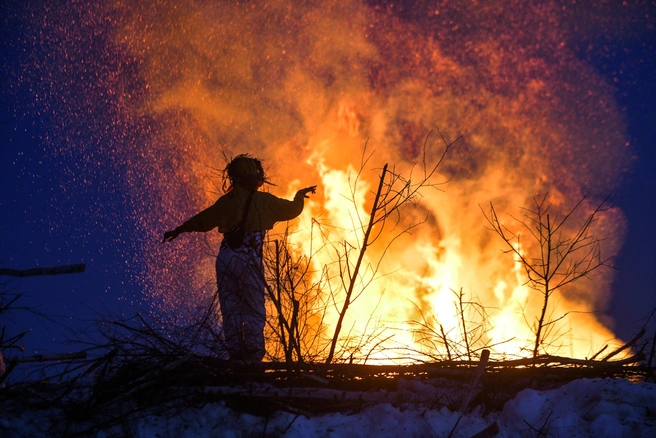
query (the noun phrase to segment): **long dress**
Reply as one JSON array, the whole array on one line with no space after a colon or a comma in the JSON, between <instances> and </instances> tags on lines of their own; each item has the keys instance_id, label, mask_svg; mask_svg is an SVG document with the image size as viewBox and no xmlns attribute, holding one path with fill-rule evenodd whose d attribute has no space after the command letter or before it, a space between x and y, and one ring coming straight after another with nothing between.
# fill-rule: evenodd
<instances>
[{"instance_id":1,"label":"long dress","mask_svg":"<svg viewBox=\"0 0 656 438\"><path fill-rule=\"evenodd\" d=\"M223 336L230 359L248 362L260 362L265 354L264 328L266 319L265 306L265 288L264 271L262 257L263 231L252 231L245 234L244 244L240 248L232 249L224 241L221 245L216 262L216 274L219 300L222 318Z\"/></svg>"},{"instance_id":2,"label":"long dress","mask_svg":"<svg viewBox=\"0 0 656 438\"><path fill-rule=\"evenodd\" d=\"M262 255L262 247L265 233L277 222L293 219L302 212L304 205L304 196L297 194L293 200L279 198L269 193L257 191L252 194L251 202L245 223L246 234L242 246L236 249L230 248L224 240L221 244L216 263L217 287L223 323L223 334L230 359L249 361L261 361L265 353L264 327L265 323L265 285ZM184 222L177 230L185 232L205 232L217 228L223 234L240 222L248 199L251 192L237 185L232 192L222 196L211 206Z\"/></svg>"}]
</instances>

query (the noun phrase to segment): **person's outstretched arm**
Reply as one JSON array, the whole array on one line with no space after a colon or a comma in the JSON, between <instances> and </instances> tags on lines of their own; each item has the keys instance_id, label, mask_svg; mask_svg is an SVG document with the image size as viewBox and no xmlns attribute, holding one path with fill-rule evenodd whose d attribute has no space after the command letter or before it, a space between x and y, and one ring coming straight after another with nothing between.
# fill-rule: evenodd
<instances>
[{"instance_id":1,"label":"person's outstretched arm","mask_svg":"<svg viewBox=\"0 0 656 438\"><path fill-rule=\"evenodd\" d=\"M173 229L164 233L164 237L162 242L169 242L173 240L178 237L181 232L178 228Z\"/></svg>"},{"instance_id":2,"label":"person's outstretched arm","mask_svg":"<svg viewBox=\"0 0 656 438\"><path fill-rule=\"evenodd\" d=\"M316 194L316 185L299 190L296 194L296 198L297 197L309 198L308 193Z\"/></svg>"},{"instance_id":3,"label":"person's outstretched arm","mask_svg":"<svg viewBox=\"0 0 656 438\"><path fill-rule=\"evenodd\" d=\"M169 242L175 239L183 232L207 232L218 226L222 216L221 217L222 208L217 200L217 202L208 208L202 211L186 221L181 225L172 230L165 232L164 235L163 242Z\"/></svg>"},{"instance_id":4,"label":"person's outstretched arm","mask_svg":"<svg viewBox=\"0 0 656 438\"><path fill-rule=\"evenodd\" d=\"M272 221L268 224L267 228L271 228L275 222L291 220L300 215L304 208L304 199L309 197L308 193L316 193L316 186L312 186L299 190L296 194L293 200L289 200L270 195L268 206L268 210L271 215L267 218Z\"/></svg>"}]
</instances>

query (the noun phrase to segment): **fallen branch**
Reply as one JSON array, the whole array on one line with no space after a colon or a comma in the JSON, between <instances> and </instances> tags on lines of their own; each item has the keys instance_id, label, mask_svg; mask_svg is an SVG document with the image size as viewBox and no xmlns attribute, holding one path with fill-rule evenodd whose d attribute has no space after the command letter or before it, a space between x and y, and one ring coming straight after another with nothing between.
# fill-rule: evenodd
<instances>
[{"instance_id":1,"label":"fallen branch","mask_svg":"<svg viewBox=\"0 0 656 438\"><path fill-rule=\"evenodd\" d=\"M42 355L35 355L18 358L6 358L6 363L34 363L38 362L59 361L70 361L86 359L87 357L87 351L82 351L84 352Z\"/></svg>"},{"instance_id":2,"label":"fallen branch","mask_svg":"<svg viewBox=\"0 0 656 438\"><path fill-rule=\"evenodd\" d=\"M59 275L64 274L79 273L84 271L87 266L83 263L79 264L67 265L56 267L48 267L24 269L20 269L0 268L0 275L8 276L21 277L39 276L48 275Z\"/></svg>"},{"instance_id":3,"label":"fallen branch","mask_svg":"<svg viewBox=\"0 0 656 438\"><path fill-rule=\"evenodd\" d=\"M46 355L36 355L19 358L4 358L4 364L2 360L2 354L0 354L0 387L4 387L6 378L11 374L18 364L23 363L32 363L54 361L64 361L69 362L69 361L85 359L87 356L87 352L81 352L77 353L56 354Z\"/></svg>"},{"instance_id":4,"label":"fallen branch","mask_svg":"<svg viewBox=\"0 0 656 438\"><path fill-rule=\"evenodd\" d=\"M627 343L624 345L618 348L606 356L602 359L602 363L607 361L611 358L615 356L626 349L627 349L634 345L646 332L645 328L641 328L643 329Z\"/></svg>"}]
</instances>

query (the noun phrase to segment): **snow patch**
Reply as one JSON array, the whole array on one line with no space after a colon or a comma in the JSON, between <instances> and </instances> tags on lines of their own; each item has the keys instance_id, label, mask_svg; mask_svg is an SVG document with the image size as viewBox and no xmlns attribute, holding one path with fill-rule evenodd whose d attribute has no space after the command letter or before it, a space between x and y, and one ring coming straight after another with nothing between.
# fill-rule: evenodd
<instances>
[{"instance_id":1,"label":"snow patch","mask_svg":"<svg viewBox=\"0 0 656 438\"><path fill-rule=\"evenodd\" d=\"M373 404L356 413L335 413L307 416L277 410L267 418L234 411L223 402L212 403L174 413L160 414L152 413L107 430L95 432L97 438L128 436L140 438L164 437L217 437L236 438L253 436L300 437L447 437L458 420L462 416L453 437L471 437L496 421L500 427L498 438L535 437L540 429L548 437L595 437L656 437L656 383L634 383L620 379L580 379L549 391L524 390L506 404L501 412L483 416L480 410L464 415L446 408L432 409L427 404L415 403L400 407L385 403ZM37 411L23 411L8 403L0 406L0 436L10 438L35 437L47 437L60 428L62 413L54 408ZM422 389L422 382L405 383L407 389Z\"/></svg>"}]
</instances>

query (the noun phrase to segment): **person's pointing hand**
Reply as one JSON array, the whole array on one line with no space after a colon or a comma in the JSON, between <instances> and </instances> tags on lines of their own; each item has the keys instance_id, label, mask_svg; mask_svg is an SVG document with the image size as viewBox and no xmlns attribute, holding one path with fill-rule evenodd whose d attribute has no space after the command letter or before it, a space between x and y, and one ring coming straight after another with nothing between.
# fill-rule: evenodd
<instances>
[{"instance_id":1,"label":"person's pointing hand","mask_svg":"<svg viewBox=\"0 0 656 438\"><path fill-rule=\"evenodd\" d=\"M304 198L309 198L308 193L316 194L316 187L318 186L314 185L316 186L312 186L299 190L296 195L297 196L301 196Z\"/></svg>"}]
</instances>

